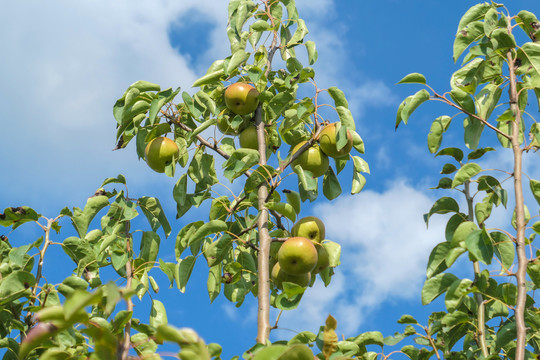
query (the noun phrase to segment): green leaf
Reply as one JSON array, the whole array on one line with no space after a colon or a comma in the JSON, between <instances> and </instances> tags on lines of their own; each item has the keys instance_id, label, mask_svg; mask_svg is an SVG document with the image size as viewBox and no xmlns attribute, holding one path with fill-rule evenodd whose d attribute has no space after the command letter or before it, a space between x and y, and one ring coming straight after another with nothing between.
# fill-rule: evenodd
<instances>
[{"instance_id":1,"label":"green leaf","mask_svg":"<svg viewBox=\"0 0 540 360\"><path fill-rule=\"evenodd\" d=\"M171 231L171 227L169 223L161 205L158 199L154 197L142 197L138 199L138 203L142 211L146 217L151 226L151 227L154 232L158 230L161 225L167 238Z\"/></svg>"},{"instance_id":2,"label":"green leaf","mask_svg":"<svg viewBox=\"0 0 540 360\"><path fill-rule=\"evenodd\" d=\"M204 223L203 221L195 221L197 222L190 223L184 226L178 233L176 238L175 251L176 258L179 258L184 250L189 246L190 239Z\"/></svg>"},{"instance_id":3,"label":"green leaf","mask_svg":"<svg viewBox=\"0 0 540 360\"><path fill-rule=\"evenodd\" d=\"M294 209L297 215L300 213L301 209L301 198L299 193L295 191L289 190L284 190L282 191L286 194L287 200L287 201Z\"/></svg>"},{"instance_id":4,"label":"green leaf","mask_svg":"<svg viewBox=\"0 0 540 360\"><path fill-rule=\"evenodd\" d=\"M272 120L279 118L289 106L292 101L294 101L294 97L288 92L280 92L271 98L266 108L268 118Z\"/></svg>"},{"instance_id":5,"label":"green leaf","mask_svg":"<svg viewBox=\"0 0 540 360\"><path fill-rule=\"evenodd\" d=\"M531 191L536 201L540 204L540 181L535 180L531 178L529 183Z\"/></svg>"},{"instance_id":6,"label":"green leaf","mask_svg":"<svg viewBox=\"0 0 540 360\"><path fill-rule=\"evenodd\" d=\"M267 347L265 347L256 352L252 359L255 360L276 360L289 349L289 347L285 345L278 344L276 345L271 345Z\"/></svg>"},{"instance_id":7,"label":"green leaf","mask_svg":"<svg viewBox=\"0 0 540 360\"><path fill-rule=\"evenodd\" d=\"M244 51L245 50L240 49L233 53L233 54L229 63L227 67L226 73L229 74L235 69L237 68L245 62L246 62L250 55L251 54Z\"/></svg>"},{"instance_id":8,"label":"green leaf","mask_svg":"<svg viewBox=\"0 0 540 360\"><path fill-rule=\"evenodd\" d=\"M118 183L126 185L126 180L124 175L120 174L115 178L111 177L104 180L101 186L102 187L108 184L113 183Z\"/></svg>"},{"instance_id":9,"label":"green leaf","mask_svg":"<svg viewBox=\"0 0 540 360\"><path fill-rule=\"evenodd\" d=\"M491 151L495 151L495 149L490 147L485 147L487 148L480 148L475 150L468 154L468 160L472 160L480 158L486 153Z\"/></svg>"},{"instance_id":10,"label":"green leaf","mask_svg":"<svg viewBox=\"0 0 540 360\"><path fill-rule=\"evenodd\" d=\"M221 271L222 267L221 263L219 263L209 268L209 272L207 282L207 287L210 300L211 303L216 299L219 294L221 290Z\"/></svg>"},{"instance_id":11,"label":"green leaf","mask_svg":"<svg viewBox=\"0 0 540 360\"><path fill-rule=\"evenodd\" d=\"M429 279L447 269L446 258L449 252L452 248L452 245L448 242L443 242L436 245L433 249L429 257L426 274L427 278Z\"/></svg>"},{"instance_id":12,"label":"green leaf","mask_svg":"<svg viewBox=\"0 0 540 360\"><path fill-rule=\"evenodd\" d=\"M456 200L450 197L442 197L436 201L430 210L428 214L425 215L426 226L427 225L430 217L434 214L445 214L451 212L459 212L459 206Z\"/></svg>"},{"instance_id":13,"label":"green leaf","mask_svg":"<svg viewBox=\"0 0 540 360\"><path fill-rule=\"evenodd\" d=\"M160 238L158 234L152 231L144 231L142 235L139 255L138 259L142 260L143 265L148 271L153 267L158 255L160 243Z\"/></svg>"},{"instance_id":14,"label":"green leaf","mask_svg":"<svg viewBox=\"0 0 540 360\"><path fill-rule=\"evenodd\" d=\"M332 168L330 167L324 176L323 183L323 194L328 200L332 200L338 197L342 192L342 190L339 181Z\"/></svg>"},{"instance_id":15,"label":"green leaf","mask_svg":"<svg viewBox=\"0 0 540 360\"><path fill-rule=\"evenodd\" d=\"M18 270L10 273L6 276L3 277L0 283L0 305L6 304L11 302L19 298L29 296L31 293L31 288L35 285L36 281L34 277L31 273L22 270Z\"/></svg>"},{"instance_id":16,"label":"green leaf","mask_svg":"<svg viewBox=\"0 0 540 360\"><path fill-rule=\"evenodd\" d=\"M501 232L491 232L489 235L493 241L494 247L494 252L497 257L501 262L503 270L508 270L513 265L515 257L515 249L513 241L505 234Z\"/></svg>"},{"instance_id":17,"label":"green leaf","mask_svg":"<svg viewBox=\"0 0 540 360\"><path fill-rule=\"evenodd\" d=\"M150 323L149 321L150 326L157 327L161 325L165 325L168 323L166 311L164 304L158 300L154 299L152 299L152 303L150 317Z\"/></svg>"},{"instance_id":18,"label":"green leaf","mask_svg":"<svg viewBox=\"0 0 540 360\"><path fill-rule=\"evenodd\" d=\"M523 206L524 218L525 224L527 224L529 222L530 218L530 213L527 206L525 205ZM516 209L514 208L512 219L511 223L515 230L516 228L517 230L517 220Z\"/></svg>"},{"instance_id":19,"label":"green leaf","mask_svg":"<svg viewBox=\"0 0 540 360\"><path fill-rule=\"evenodd\" d=\"M491 200L492 196L488 196L481 202L479 202L475 204L474 210L476 219L479 224L483 224L489 217L491 215L492 207L493 204Z\"/></svg>"},{"instance_id":20,"label":"green leaf","mask_svg":"<svg viewBox=\"0 0 540 360\"><path fill-rule=\"evenodd\" d=\"M217 178L214 162L215 161L213 156L209 154L204 153L202 149L201 151L196 151L188 168L187 172L190 177L197 186L195 191L200 191L219 182Z\"/></svg>"},{"instance_id":21,"label":"green leaf","mask_svg":"<svg viewBox=\"0 0 540 360\"><path fill-rule=\"evenodd\" d=\"M364 143L362 139L358 133L356 131L350 130L353 136L353 146L359 153L364 154L365 149L364 147Z\"/></svg>"},{"instance_id":22,"label":"green leaf","mask_svg":"<svg viewBox=\"0 0 540 360\"><path fill-rule=\"evenodd\" d=\"M460 22L454 43L453 48L453 58L455 63L465 49L471 44L476 41L480 40L484 35L484 25L482 21L469 21L474 17L467 17L467 13L466 13L462 19L468 18L464 22ZM482 16L486 13L484 12Z\"/></svg>"},{"instance_id":23,"label":"green leaf","mask_svg":"<svg viewBox=\"0 0 540 360\"><path fill-rule=\"evenodd\" d=\"M287 42L286 47L291 47L303 42L304 37L309 33L309 32L303 19L298 19L297 22L297 27L291 39Z\"/></svg>"},{"instance_id":24,"label":"green leaf","mask_svg":"<svg viewBox=\"0 0 540 360\"><path fill-rule=\"evenodd\" d=\"M99 211L109 204L109 200L107 196L103 195L99 195L97 196L93 196L89 198L83 210L75 207L72 218L73 224L81 238L85 236L87 232L89 224Z\"/></svg>"},{"instance_id":25,"label":"green leaf","mask_svg":"<svg viewBox=\"0 0 540 360\"><path fill-rule=\"evenodd\" d=\"M464 119L464 141L466 146L470 149L475 149L478 147L482 133L484 128L484 124L476 118L470 116Z\"/></svg>"},{"instance_id":26,"label":"green leaf","mask_svg":"<svg viewBox=\"0 0 540 360\"><path fill-rule=\"evenodd\" d=\"M401 112L401 117L402 121L406 124L411 114L417 109L419 105L430 99L429 91L422 89L413 95L409 100L405 100L406 102Z\"/></svg>"},{"instance_id":27,"label":"green leaf","mask_svg":"<svg viewBox=\"0 0 540 360\"><path fill-rule=\"evenodd\" d=\"M452 188L456 188L455 187L460 185L469 180L473 177L475 176L482 171L481 167L478 164L474 163L468 163L458 170L458 171L454 177L452 184Z\"/></svg>"},{"instance_id":28,"label":"green leaf","mask_svg":"<svg viewBox=\"0 0 540 360\"><path fill-rule=\"evenodd\" d=\"M450 96L455 103L468 112L472 114L475 114L475 106L474 101L471 95L468 93L460 89L457 88L450 91Z\"/></svg>"},{"instance_id":29,"label":"green leaf","mask_svg":"<svg viewBox=\"0 0 540 360\"><path fill-rule=\"evenodd\" d=\"M293 206L287 203L279 202L270 202L266 204L266 205L269 210L273 210L289 219L294 222L295 220L296 222L296 212Z\"/></svg>"},{"instance_id":30,"label":"green leaf","mask_svg":"<svg viewBox=\"0 0 540 360\"><path fill-rule=\"evenodd\" d=\"M242 175L244 173L259 162L259 153L257 150L245 148L241 148L234 151L230 158L223 164L224 172L224 176L231 181Z\"/></svg>"},{"instance_id":31,"label":"green leaf","mask_svg":"<svg viewBox=\"0 0 540 360\"><path fill-rule=\"evenodd\" d=\"M400 318L397 322L400 324L418 324L418 322L414 317L410 315L405 314L400 317Z\"/></svg>"},{"instance_id":32,"label":"green leaf","mask_svg":"<svg viewBox=\"0 0 540 360\"><path fill-rule=\"evenodd\" d=\"M14 229L26 222L33 221L37 221L41 215L34 210L26 206L20 207L10 207L5 209L3 214L0 212L0 225L7 227L12 225Z\"/></svg>"},{"instance_id":33,"label":"green leaf","mask_svg":"<svg viewBox=\"0 0 540 360\"><path fill-rule=\"evenodd\" d=\"M538 22L539 22L537 18L534 13L524 10L523 10L518 13L517 17L516 22L531 39L532 41L536 41L540 39L540 30L537 26Z\"/></svg>"},{"instance_id":34,"label":"green leaf","mask_svg":"<svg viewBox=\"0 0 540 360\"><path fill-rule=\"evenodd\" d=\"M265 31L270 29L271 27L269 23L265 20L257 20L250 26L253 31Z\"/></svg>"},{"instance_id":35,"label":"green leaf","mask_svg":"<svg viewBox=\"0 0 540 360\"><path fill-rule=\"evenodd\" d=\"M342 106L349 109L349 105L347 100L343 91L336 87L331 87L327 89L327 90L329 94L332 98L334 101L336 109L338 106Z\"/></svg>"},{"instance_id":36,"label":"green leaf","mask_svg":"<svg viewBox=\"0 0 540 360\"><path fill-rule=\"evenodd\" d=\"M538 289L539 287L540 289L540 263L536 262L529 262L527 266L527 273L532 281Z\"/></svg>"},{"instance_id":37,"label":"green leaf","mask_svg":"<svg viewBox=\"0 0 540 360\"><path fill-rule=\"evenodd\" d=\"M456 279L447 289L445 299L445 304L449 312L455 311L461 303L466 295L471 292L471 288L473 283L471 279Z\"/></svg>"},{"instance_id":38,"label":"green leaf","mask_svg":"<svg viewBox=\"0 0 540 360\"><path fill-rule=\"evenodd\" d=\"M453 90L461 90L465 92L470 94L474 94L477 86L481 79L483 70L484 60L481 58L476 58L471 61L455 72L453 74L450 81Z\"/></svg>"},{"instance_id":39,"label":"green leaf","mask_svg":"<svg viewBox=\"0 0 540 360\"><path fill-rule=\"evenodd\" d=\"M222 232L227 230L227 222L220 220L212 220L205 223L201 226L189 237L188 244L191 244L200 240L210 235Z\"/></svg>"},{"instance_id":40,"label":"green leaf","mask_svg":"<svg viewBox=\"0 0 540 360\"><path fill-rule=\"evenodd\" d=\"M444 327L444 331L447 332L452 328L458 325L465 324L469 322L470 321L470 317L468 314L461 311L454 311L454 312L446 314L445 314L441 320L441 323Z\"/></svg>"},{"instance_id":41,"label":"green leaf","mask_svg":"<svg viewBox=\"0 0 540 360\"><path fill-rule=\"evenodd\" d=\"M492 32L491 37L493 39L497 41L497 45L496 50L505 50L509 48L513 48L517 47L517 45L514 36L507 32L509 31L505 28L497 28Z\"/></svg>"},{"instance_id":42,"label":"green leaf","mask_svg":"<svg viewBox=\"0 0 540 360\"><path fill-rule=\"evenodd\" d=\"M178 288L183 294L185 291L186 285L190 277L194 267L197 257L190 255L180 260L178 268Z\"/></svg>"},{"instance_id":43,"label":"green leaf","mask_svg":"<svg viewBox=\"0 0 540 360\"><path fill-rule=\"evenodd\" d=\"M429 189L450 189L451 187L452 179L451 179L447 177L444 177L440 179L438 185L435 187Z\"/></svg>"},{"instance_id":44,"label":"green leaf","mask_svg":"<svg viewBox=\"0 0 540 360\"><path fill-rule=\"evenodd\" d=\"M488 120L493 111L497 105L499 100L502 93L502 89L495 84L489 83L475 96L476 102L476 111L479 117L483 119Z\"/></svg>"},{"instance_id":45,"label":"green leaf","mask_svg":"<svg viewBox=\"0 0 540 360\"><path fill-rule=\"evenodd\" d=\"M451 242L454 246L461 246L465 248L465 242L467 238L470 234L478 229L477 225L471 221L462 221L457 227L453 234Z\"/></svg>"},{"instance_id":46,"label":"green leaf","mask_svg":"<svg viewBox=\"0 0 540 360\"><path fill-rule=\"evenodd\" d=\"M482 20L488 11L492 9L494 6L486 2L484 2L473 6L467 10L460 20L458 27L458 32L472 22Z\"/></svg>"},{"instance_id":47,"label":"green leaf","mask_svg":"<svg viewBox=\"0 0 540 360\"><path fill-rule=\"evenodd\" d=\"M360 347L364 347L370 345L374 345L383 346L384 344L383 334L378 331L370 331L361 334L353 338L349 338L348 340L353 342L359 346Z\"/></svg>"},{"instance_id":48,"label":"green leaf","mask_svg":"<svg viewBox=\"0 0 540 360\"><path fill-rule=\"evenodd\" d=\"M448 148L446 148L439 151L436 155L437 156L445 155L454 157L455 158L457 162L461 162L463 158L464 155L461 149L452 147Z\"/></svg>"},{"instance_id":49,"label":"green leaf","mask_svg":"<svg viewBox=\"0 0 540 360\"><path fill-rule=\"evenodd\" d=\"M396 84L411 83L426 84L426 81L425 76L419 73L412 73L407 75Z\"/></svg>"},{"instance_id":50,"label":"green leaf","mask_svg":"<svg viewBox=\"0 0 540 360\"><path fill-rule=\"evenodd\" d=\"M499 329L496 335L496 345L499 349L506 345L512 341L516 338L517 331L516 330L516 322L512 321L507 323Z\"/></svg>"},{"instance_id":51,"label":"green leaf","mask_svg":"<svg viewBox=\"0 0 540 360\"><path fill-rule=\"evenodd\" d=\"M498 11L494 8L490 8L485 15L484 20L484 34L489 37L494 29L497 28L498 22Z\"/></svg>"},{"instance_id":52,"label":"green leaf","mask_svg":"<svg viewBox=\"0 0 540 360\"><path fill-rule=\"evenodd\" d=\"M427 138L428 148L431 154L437 152L442 142L442 135L448 128L452 119L448 116L440 116L434 120L431 126L430 131Z\"/></svg>"},{"instance_id":53,"label":"green leaf","mask_svg":"<svg viewBox=\"0 0 540 360\"><path fill-rule=\"evenodd\" d=\"M337 105L336 110L340 119L341 124L346 128L351 130L355 130L356 129L354 120L352 114L350 110L344 106L338 106Z\"/></svg>"},{"instance_id":54,"label":"green leaf","mask_svg":"<svg viewBox=\"0 0 540 360\"><path fill-rule=\"evenodd\" d=\"M444 164L442 169L440 173L443 174L450 174L454 173L457 169L457 168L454 164L448 163L446 164Z\"/></svg>"},{"instance_id":55,"label":"green leaf","mask_svg":"<svg viewBox=\"0 0 540 360\"><path fill-rule=\"evenodd\" d=\"M441 273L427 280L424 284L421 294L422 304L426 305L430 303L447 290L454 282L454 281L459 280L455 275L448 273Z\"/></svg>"},{"instance_id":56,"label":"green leaf","mask_svg":"<svg viewBox=\"0 0 540 360\"><path fill-rule=\"evenodd\" d=\"M152 83L144 80L139 80L132 84L128 87L128 90L134 88L140 91L140 92L155 91L159 91L161 87L157 84Z\"/></svg>"},{"instance_id":57,"label":"green leaf","mask_svg":"<svg viewBox=\"0 0 540 360\"><path fill-rule=\"evenodd\" d=\"M353 172L353 177L351 190L351 194L353 195L358 193L362 190L366 183L366 181L365 177L358 172L354 171L356 172Z\"/></svg>"},{"instance_id":58,"label":"green leaf","mask_svg":"<svg viewBox=\"0 0 540 360\"><path fill-rule=\"evenodd\" d=\"M524 44L523 44L518 52L518 57L521 61L520 69L525 69L525 73L530 75L537 80L540 76L540 44L536 42L529 42Z\"/></svg>"},{"instance_id":59,"label":"green leaf","mask_svg":"<svg viewBox=\"0 0 540 360\"><path fill-rule=\"evenodd\" d=\"M192 87L199 87L201 86L210 84L221 81L223 76L225 75L225 71L222 67L221 69L214 71L210 73L206 74L195 81L192 85Z\"/></svg>"},{"instance_id":60,"label":"green leaf","mask_svg":"<svg viewBox=\"0 0 540 360\"><path fill-rule=\"evenodd\" d=\"M183 215L192 205L187 195L187 175L185 172L178 180L173 189L173 197L177 204L177 219Z\"/></svg>"},{"instance_id":61,"label":"green leaf","mask_svg":"<svg viewBox=\"0 0 540 360\"><path fill-rule=\"evenodd\" d=\"M490 265L493 257L494 249L491 240L485 230L477 230L471 232L467 237L465 241L466 247L472 257L474 261L480 261L486 264L486 265Z\"/></svg>"},{"instance_id":62,"label":"green leaf","mask_svg":"<svg viewBox=\"0 0 540 360\"><path fill-rule=\"evenodd\" d=\"M317 52L315 43L312 41L308 41L303 44L305 45L308 55L308 59L309 65L312 65L317 61L318 57L318 52Z\"/></svg>"}]
</instances>

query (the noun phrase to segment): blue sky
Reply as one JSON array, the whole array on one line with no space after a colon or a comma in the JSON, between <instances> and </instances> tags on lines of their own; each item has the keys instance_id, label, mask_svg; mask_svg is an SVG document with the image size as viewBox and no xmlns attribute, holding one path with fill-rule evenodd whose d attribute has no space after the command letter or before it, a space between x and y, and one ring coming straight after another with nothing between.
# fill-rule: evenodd
<instances>
[{"instance_id":1,"label":"blue sky","mask_svg":"<svg viewBox=\"0 0 540 360\"><path fill-rule=\"evenodd\" d=\"M113 152L115 131L112 106L130 84L141 79L189 91L192 82L204 73L213 60L225 58L229 51L225 33L227 1L221 0L77 2L55 1L46 2L32 1L3 4L0 14L0 41L3 51L0 79L2 86L1 107L0 207L27 205L48 217L55 217L64 206L82 206L106 178L122 173L127 177L130 194L134 196L159 196L172 222L175 215L175 204L170 196L175 180L155 173L137 159L134 147ZM381 330L386 336L401 328L394 323L404 312L424 317L429 309L420 307L420 290L429 253L432 247L444 238L444 221L435 218L427 231L422 218L438 195L431 187L436 185L442 160L429 155L425 140L432 120L447 110L429 103L414 115L409 126L394 131L396 109L404 97L416 91L416 87L393 85L410 72L422 72L435 89L447 91L451 74L458 68L452 61L452 42L461 15L476 1L411 1L297 0L298 11L310 30L309 40L317 42L319 60L315 66L319 87L339 86L347 94L358 129L366 144L366 158L371 170L364 192L354 197L345 194L350 188L350 177L344 177L344 195L331 203L321 198L316 204L304 204L302 215L317 215L327 223L327 237L343 245L343 263L330 287L326 289L319 284L308 290L299 310L284 314L279 324L288 329L317 331L328 313L335 315L339 325L338 331L349 337L368 330ZM166 303L170 324L195 328L207 341L223 344L225 359L242 352L255 342L256 302L251 298L238 310L222 296L210 306L206 290L206 266L200 260L184 294L164 285L156 297ZM174 223L172 236L163 243L163 257L173 248L175 234L183 225L205 215L204 210L198 210ZM524 9L540 14L540 4L534 1L512 0L508 5L513 14ZM13 244L39 236L38 231L20 229L8 234ZM140 318L148 315L148 303L135 303ZM293 332L279 329L275 337L289 337ZM458 129L448 138L462 141ZM63 251L50 252L61 259ZM69 236L61 233L57 241Z\"/></svg>"}]
</instances>

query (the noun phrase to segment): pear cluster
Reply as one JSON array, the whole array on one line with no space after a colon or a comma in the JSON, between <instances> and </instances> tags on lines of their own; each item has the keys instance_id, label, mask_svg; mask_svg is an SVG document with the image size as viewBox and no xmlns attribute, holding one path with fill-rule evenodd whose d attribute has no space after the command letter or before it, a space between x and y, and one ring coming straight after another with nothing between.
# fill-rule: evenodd
<instances>
[{"instance_id":1,"label":"pear cluster","mask_svg":"<svg viewBox=\"0 0 540 360\"><path fill-rule=\"evenodd\" d=\"M291 230L292 237L288 238L280 247L277 254L277 262L272 269L271 274L272 279L279 290L283 288L283 282L288 282L296 284L303 287L307 287L311 281L311 276L318 273L329 266L329 255L325 248L320 244L325 237L325 230L324 223L316 217L312 216L308 216L301 219L295 224Z\"/></svg>"},{"instance_id":2,"label":"pear cluster","mask_svg":"<svg viewBox=\"0 0 540 360\"><path fill-rule=\"evenodd\" d=\"M336 158L341 158L347 156L353 147L353 138L351 133L348 129L346 132L347 141L343 147L338 150L337 141L337 135L341 127L341 122L328 124L321 132L319 138L319 144L313 144L294 160L292 164L293 167L299 165L304 171L308 171L312 173L313 177L319 177L325 174L329 166L329 157ZM307 141L302 141L292 148L292 154L296 153Z\"/></svg>"}]
</instances>

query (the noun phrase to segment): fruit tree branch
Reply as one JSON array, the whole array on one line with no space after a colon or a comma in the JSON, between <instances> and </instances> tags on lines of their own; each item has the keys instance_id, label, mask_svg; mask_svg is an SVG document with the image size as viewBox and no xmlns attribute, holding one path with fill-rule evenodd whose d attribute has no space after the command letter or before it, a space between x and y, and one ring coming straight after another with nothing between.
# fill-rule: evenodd
<instances>
[{"instance_id":1,"label":"fruit tree branch","mask_svg":"<svg viewBox=\"0 0 540 360\"><path fill-rule=\"evenodd\" d=\"M515 360L524 360L525 356L526 336L527 334L524 316L527 293L526 282L526 275L528 260L526 255L525 232L526 226L524 208L524 201L522 181L522 153L519 139L521 122L521 112L518 105L517 81L515 71L515 61L511 51L507 51L507 56L510 84L509 91L510 107L512 112L515 117L511 124L512 126L511 143L514 156L514 170L513 172L514 180L516 227L516 248L518 263L518 269L516 273L517 285L518 290L515 311L517 338ZM511 28L507 29L511 34Z\"/></svg>"},{"instance_id":2,"label":"fruit tree branch","mask_svg":"<svg viewBox=\"0 0 540 360\"><path fill-rule=\"evenodd\" d=\"M125 265L126 271L126 279L127 277L126 288L129 290L132 286L133 271L131 259L132 254L131 237L129 231L129 222L127 222L125 227L126 243L126 250L129 259ZM119 359L123 360L127 360L129 357L129 351L131 347L131 337L130 333L131 329L131 319L127 321L125 327L124 338L121 349L121 353ZM133 302L130 296L126 300L126 307L128 312L133 312Z\"/></svg>"},{"instance_id":3,"label":"fruit tree branch","mask_svg":"<svg viewBox=\"0 0 540 360\"><path fill-rule=\"evenodd\" d=\"M477 330L476 337L478 341L480 347L482 351L482 355L486 358L489 356L485 335L485 310L484 299L481 293L475 291L474 296L478 307ZM466 199L468 207L468 220L474 223L474 217L473 198L470 191L470 182L468 179L464 184L464 192ZM479 279L481 271L480 270L480 266L478 261L474 261L473 265L475 280L476 283Z\"/></svg>"},{"instance_id":4,"label":"fruit tree branch","mask_svg":"<svg viewBox=\"0 0 540 360\"><path fill-rule=\"evenodd\" d=\"M270 302L269 304L270 284L269 263L271 239L268 228L268 221L269 217L266 205L266 199L268 195L268 186L263 182L258 189L258 209L260 213L257 223L259 234L258 271L258 331L256 340L258 343L265 344L269 337L271 327L269 320ZM266 147L264 123L262 119L260 104L256 109L255 118L255 123L257 130L258 149L260 154L260 165L266 165Z\"/></svg>"},{"instance_id":5,"label":"fruit tree branch","mask_svg":"<svg viewBox=\"0 0 540 360\"><path fill-rule=\"evenodd\" d=\"M439 100L444 102L471 117L478 120L486 126L488 127L502 136L509 140L510 140L511 136L489 123L487 120L482 118L477 115L470 112L460 106L449 100L445 97L439 94L434 91L434 95L435 100Z\"/></svg>"}]
</instances>

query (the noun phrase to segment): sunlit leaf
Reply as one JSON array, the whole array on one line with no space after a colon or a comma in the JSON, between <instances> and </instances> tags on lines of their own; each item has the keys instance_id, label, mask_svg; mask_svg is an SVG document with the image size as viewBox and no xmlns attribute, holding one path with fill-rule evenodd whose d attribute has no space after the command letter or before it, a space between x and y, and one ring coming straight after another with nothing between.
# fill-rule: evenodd
<instances>
[{"instance_id":1,"label":"sunlit leaf","mask_svg":"<svg viewBox=\"0 0 540 360\"><path fill-rule=\"evenodd\" d=\"M411 73L402 78L397 84L410 83L426 84L426 81L425 76L419 73Z\"/></svg>"}]
</instances>

